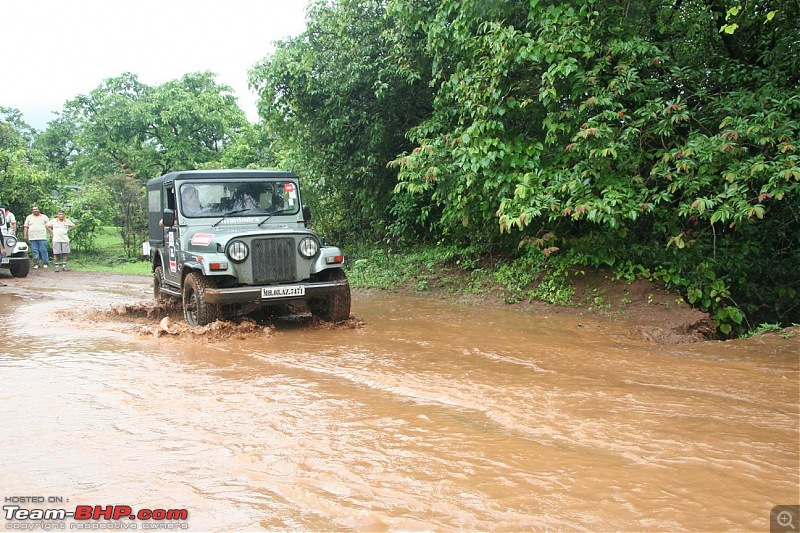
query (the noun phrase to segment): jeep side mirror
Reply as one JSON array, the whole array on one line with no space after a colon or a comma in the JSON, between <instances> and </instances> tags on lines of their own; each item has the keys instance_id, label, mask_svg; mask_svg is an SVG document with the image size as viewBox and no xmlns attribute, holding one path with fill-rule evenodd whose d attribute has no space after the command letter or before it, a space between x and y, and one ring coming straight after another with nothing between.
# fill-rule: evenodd
<instances>
[{"instance_id":1,"label":"jeep side mirror","mask_svg":"<svg viewBox=\"0 0 800 533\"><path fill-rule=\"evenodd\" d=\"M311 215L311 210L309 206L304 205L302 209L303 219L306 224L311 221L312 216Z\"/></svg>"},{"instance_id":2,"label":"jeep side mirror","mask_svg":"<svg viewBox=\"0 0 800 533\"><path fill-rule=\"evenodd\" d=\"M174 210L170 209L165 209L163 212L162 222L164 227L169 227L175 225L175 217Z\"/></svg>"}]
</instances>

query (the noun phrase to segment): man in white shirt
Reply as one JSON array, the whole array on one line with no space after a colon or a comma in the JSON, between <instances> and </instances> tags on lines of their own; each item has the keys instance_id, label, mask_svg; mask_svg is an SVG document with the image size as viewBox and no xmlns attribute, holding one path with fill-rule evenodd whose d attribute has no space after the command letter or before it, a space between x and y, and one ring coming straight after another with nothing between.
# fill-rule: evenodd
<instances>
[{"instance_id":1,"label":"man in white shirt","mask_svg":"<svg viewBox=\"0 0 800 533\"><path fill-rule=\"evenodd\" d=\"M65 217L65 212L62 210L58 210L56 219L49 221L46 226L52 237L52 245L55 262L54 270L58 273L60 266L64 271L68 271L67 260L70 249L70 240L68 235L68 231L77 227L74 223Z\"/></svg>"},{"instance_id":2,"label":"man in white shirt","mask_svg":"<svg viewBox=\"0 0 800 533\"><path fill-rule=\"evenodd\" d=\"M47 247L47 239L48 229L46 225L49 221L49 217L41 213L39 207L34 205L32 208L32 213L26 217L23 228L23 238L29 241L33 256L34 269L39 268L40 264L43 263L43 268L48 268L49 264L49 257Z\"/></svg>"}]
</instances>

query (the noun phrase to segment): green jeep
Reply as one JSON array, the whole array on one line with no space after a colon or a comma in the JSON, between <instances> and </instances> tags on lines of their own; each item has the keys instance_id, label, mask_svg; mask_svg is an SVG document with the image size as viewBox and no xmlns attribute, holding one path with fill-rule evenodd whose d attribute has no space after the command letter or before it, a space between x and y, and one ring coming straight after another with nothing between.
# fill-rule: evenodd
<instances>
[{"instance_id":1,"label":"green jeep","mask_svg":"<svg viewBox=\"0 0 800 533\"><path fill-rule=\"evenodd\" d=\"M345 262L339 247L324 245L319 237L306 226L311 218L310 209L302 204L298 177L291 172L267 170L195 170L169 173L147 182L150 257L154 279L154 295L157 300L173 297L181 299L186 322L191 326L205 325L221 318L246 315L264 308L304 302L313 315L330 322L339 322L349 319L351 302L349 283L343 269Z\"/></svg>"}]
</instances>

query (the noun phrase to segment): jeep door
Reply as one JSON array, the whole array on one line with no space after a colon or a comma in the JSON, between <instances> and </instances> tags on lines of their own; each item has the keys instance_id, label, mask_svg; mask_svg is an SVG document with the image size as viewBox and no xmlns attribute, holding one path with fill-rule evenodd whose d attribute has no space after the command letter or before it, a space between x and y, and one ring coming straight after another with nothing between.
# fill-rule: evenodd
<instances>
[{"instance_id":1,"label":"jeep door","mask_svg":"<svg viewBox=\"0 0 800 533\"><path fill-rule=\"evenodd\" d=\"M175 188L170 185L165 190L166 207L171 209L176 213L174 225L163 227L164 235L164 277L167 282L178 287L181 287L181 260L180 231L178 209L175 197Z\"/></svg>"}]
</instances>

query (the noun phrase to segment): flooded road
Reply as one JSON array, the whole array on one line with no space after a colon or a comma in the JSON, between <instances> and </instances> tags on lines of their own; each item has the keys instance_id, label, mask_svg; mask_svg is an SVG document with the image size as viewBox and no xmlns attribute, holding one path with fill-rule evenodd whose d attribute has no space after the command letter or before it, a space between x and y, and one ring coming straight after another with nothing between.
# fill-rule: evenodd
<instances>
[{"instance_id":1,"label":"flooded road","mask_svg":"<svg viewBox=\"0 0 800 533\"><path fill-rule=\"evenodd\" d=\"M25 280L6 279L0 293L4 345L0 354L2 496L64 498L50 507L125 505L135 509L187 509L190 531L294 530L417 531L423 530L558 531L768 530L771 507L800 502L800 337L778 334L746 340L662 346L638 341L622 325L582 318L525 314L510 308L479 307L411 296L354 293L352 313L364 322L361 327L325 329L301 320L277 321L274 330L216 340L147 336L119 322L85 319L82 310L149 298L150 278L91 274L34 272ZM73 278L66 288L55 289L56 276Z\"/></svg>"}]
</instances>

